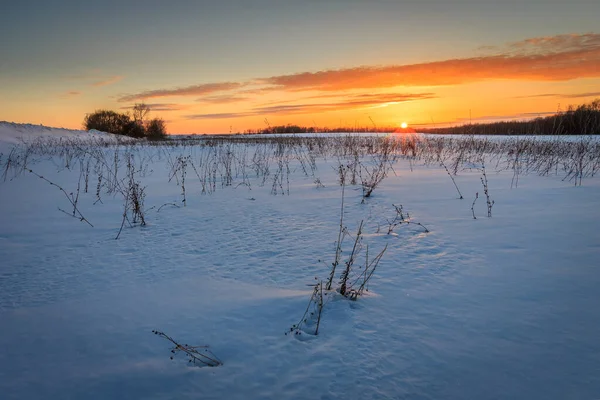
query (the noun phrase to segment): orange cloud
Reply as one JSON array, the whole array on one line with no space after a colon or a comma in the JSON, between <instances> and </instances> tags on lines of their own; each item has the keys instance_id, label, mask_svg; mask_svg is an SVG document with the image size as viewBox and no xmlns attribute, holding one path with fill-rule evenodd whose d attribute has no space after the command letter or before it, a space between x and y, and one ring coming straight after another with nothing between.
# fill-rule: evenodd
<instances>
[{"instance_id":1,"label":"orange cloud","mask_svg":"<svg viewBox=\"0 0 600 400\"><path fill-rule=\"evenodd\" d=\"M433 125L431 121L425 122L415 122L411 123L411 126L416 127L446 127L472 123L488 123L504 121L525 120L529 120L533 118L550 116L556 114L556 111L541 111L539 112L533 112L497 115L488 115L471 118L456 118L450 121L437 122Z\"/></svg>"},{"instance_id":2,"label":"orange cloud","mask_svg":"<svg viewBox=\"0 0 600 400\"><path fill-rule=\"evenodd\" d=\"M582 78L600 77L600 34L587 34L585 35L561 35L554 37L529 39L508 45L510 49L503 54L499 54L462 59L454 59L420 64L373 67L366 66L346 69L321 71L312 73L308 72L264 78L259 81L283 90L294 91L314 90L333 91L356 89L384 88L399 86L429 86L462 84L497 79L504 79L550 81L568 80Z\"/></svg>"},{"instance_id":3,"label":"orange cloud","mask_svg":"<svg viewBox=\"0 0 600 400\"><path fill-rule=\"evenodd\" d=\"M182 105L177 104L173 103L146 103L145 105L149 107L151 111L178 111L187 108ZM121 109L127 110L132 109L135 107L133 106L128 106L126 107L121 107Z\"/></svg>"},{"instance_id":4,"label":"orange cloud","mask_svg":"<svg viewBox=\"0 0 600 400\"><path fill-rule=\"evenodd\" d=\"M499 121L516 120L527 120L532 118L549 116L556 114L556 111L541 111L539 112L532 112L511 114L501 115L490 115L482 116L475 118L459 118L455 119L454 123L468 123L473 122L480 123L495 122Z\"/></svg>"},{"instance_id":5,"label":"orange cloud","mask_svg":"<svg viewBox=\"0 0 600 400\"><path fill-rule=\"evenodd\" d=\"M188 115L186 119L223 119L262 115L284 114L287 115L296 114L319 113L361 108L376 107L410 101L436 98L435 94L431 93L409 94L391 94L363 94L351 96L337 102L323 103L294 104L288 105L283 104L259 107L254 108L247 112L229 113L219 113Z\"/></svg>"},{"instance_id":6,"label":"orange cloud","mask_svg":"<svg viewBox=\"0 0 600 400\"><path fill-rule=\"evenodd\" d=\"M99 81L97 81L91 84L94 87L99 87L111 85L120 81L125 77L122 76L113 76Z\"/></svg>"},{"instance_id":7,"label":"orange cloud","mask_svg":"<svg viewBox=\"0 0 600 400\"><path fill-rule=\"evenodd\" d=\"M600 78L600 34L588 33L532 38L508 44L501 48L487 46L486 50L494 50L491 54L475 57L406 65L366 66L334 70L327 70L275 76L242 82L217 82L172 89L160 89L122 96L119 101L124 102L139 101L170 96L210 96L199 98L198 101L218 104L244 100L240 95L259 95L280 91L293 92L310 91L333 92L352 90L382 89L403 86L408 87L454 85L504 79L539 81L563 81L584 78ZM220 95L219 92L230 92L234 93Z\"/></svg>"},{"instance_id":8,"label":"orange cloud","mask_svg":"<svg viewBox=\"0 0 600 400\"><path fill-rule=\"evenodd\" d=\"M82 93L79 91L72 90L61 94L59 96L60 99L67 99L75 97L80 96Z\"/></svg>"},{"instance_id":9,"label":"orange cloud","mask_svg":"<svg viewBox=\"0 0 600 400\"><path fill-rule=\"evenodd\" d=\"M208 103L213 104L226 104L238 102L248 100L248 97L234 94L228 94L226 95L208 96L196 99L196 102Z\"/></svg>"},{"instance_id":10,"label":"orange cloud","mask_svg":"<svg viewBox=\"0 0 600 400\"><path fill-rule=\"evenodd\" d=\"M142 92L140 93L123 96L118 100L122 102L140 101L152 98L156 98L172 96L199 96L218 92L227 91L239 88L246 85L242 83L232 82L224 82L222 83L212 83L189 86L181 88L169 89L161 89Z\"/></svg>"},{"instance_id":11,"label":"orange cloud","mask_svg":"<svg viewBox=\"0 0 600 400\"><path fill-rule=\"evenodd\" d=\"M564 94L552 93L548 93L532 95L520 96L514 98L531 98L552 97L572 99L591 97L600 97L600 92L586 92L584 93Z\"/></svg>"}]
</instances>

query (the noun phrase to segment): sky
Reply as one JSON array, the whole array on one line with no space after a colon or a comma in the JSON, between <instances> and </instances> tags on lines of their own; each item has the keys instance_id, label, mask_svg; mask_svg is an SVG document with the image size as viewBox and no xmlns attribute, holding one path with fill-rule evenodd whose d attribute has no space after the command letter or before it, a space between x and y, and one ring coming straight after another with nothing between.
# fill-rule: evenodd
<instances>
[{"instance_id":1,"label":"sky","mask_svg":"<svg viewBox=\"0 0 600 400\"><path fill-rule=\"evenodd\" d=\"M421 127L542 116L600 98L600 0L409 0L294 0L222 0L218 1L192 0L110 0L91 2L76 0L22 0L2 5L0 23L0 120L79 129L86 114L103 108L127 113L136 102L151 106L152 116L165 119L169 133L229 133L289 124L320 127L400 126L403 121L416 128Z\"/></svg>"}]
</instances>

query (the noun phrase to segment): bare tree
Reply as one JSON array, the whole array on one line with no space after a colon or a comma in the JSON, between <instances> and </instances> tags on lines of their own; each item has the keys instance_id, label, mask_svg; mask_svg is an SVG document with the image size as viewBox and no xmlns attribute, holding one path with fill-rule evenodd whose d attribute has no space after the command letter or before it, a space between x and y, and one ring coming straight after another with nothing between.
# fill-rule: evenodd
<instances>
[{"instance_id":1,"label":"bare tree","mask_svg":"<svg viewBox=\"0 0 600 400\"><path fill-rule=\"evenodd\" d=\"M145 126L146 121L147 117L151 110L150 106L144 103L136 103L133 107L133 120L141 126Z\"/></svg>"}]
</instances>

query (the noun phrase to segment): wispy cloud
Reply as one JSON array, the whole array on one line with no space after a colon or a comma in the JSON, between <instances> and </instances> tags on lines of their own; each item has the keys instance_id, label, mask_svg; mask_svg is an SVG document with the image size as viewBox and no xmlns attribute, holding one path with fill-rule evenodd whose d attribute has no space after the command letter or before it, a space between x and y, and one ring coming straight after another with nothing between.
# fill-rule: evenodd
<instances>
[{"instance_id":1,"label":"wispy cloud","mask_svg":"<svg viewBox=\"0 0 600 400\"><path fill-rule=\"evenodd\" d=\"M60 95L60 98L66 99L67 98L71 98L79 96L83 93L79 91L72 90L74 91L69 91Z\"/></svg>"},{"instance_id":2,"label":"wispy cloud","mask_svg":"<svg viewBox=\"0 0 600 400\"><path fill-rule=\"evenodd\" d=\"M600 97L600 92L587 92L583 93L566 94L548 93L531 95L519 96L513 98L533 98L552 97L559 98L574 99L579 98L596 97Z\"/></svg>"},{"instance_id":3,"label":"wispy cloud","mask_svg":"<svg viewBox=\"0 0 600 400\"><path fill-rule=\"evenodd\" d=\"M99 87L111 85L116 83L122 80L125 77L116 75L104 79L98 80L92 83L91 86L95 87Z\"/></svg>"},{"instance_id":4,"label":"wispy cloud","mask_svg":"<svg viewBox=\"0 0 600 400\"><path fill-rule=\"evenodd\" d=\"M574 51L585 49L597 49L600 44L600 34L590 33L585 34L566 34L551 36L531 38L506 44L508 49L512 49L522 54L532 52L537 53L541 52L548 53L554 53Z\"/></svg>"},{"instance_id":5,"label":"wispy cloud","mask_svg":"<svg viewBox=\"0 0 600 400\"><path fill-rule=\"evenodd\" d=\"M304 91L308 90L335 91L354 89L362 89L385 88L399 86L430 86L462 84L497 79L505 79L550 81L567 80L600 76L600 34L586 34L584 35L560 35L555 37L535 38L509 44L504 53L470 58L445 60L441 61L408 65L398 65L374 67L366 66L346 69L309 72L263 78L258 81L286 91Z\"/></svg>"},{"instance_id":6,"label":"wispy cloud","mask_svg":"<svg viewBox=\"0 0 600 400\"><path fill-rule=\"evenodd\" d=\"M532 98L536 98L553 97L561 97L562 95L554 93L546 93L542 94L529 95L517 96L512 97L516 99Z\"/></svg>"},{"instance_id":7,"label":"wispy cloud","mask_svg":"<svg viewBox=\"0 0 600 400\"><path fill-rule=\"evenodd\" d=\"M119 82L125 78L121 75L110 75L104 72L100 69L90 69L81 73L65 76L62 78L71 81L77 81L79 87L91 87L95 88L107 86L112 85Z\"/></svg>"},{"instance_id":8,"label":"wispy cloud","mask_svg":"<svg viewBox=\"0 0 600 400\"><path fill-rule=\"evenodd\" d=\"M172 96L201 96L197 101L216 104L221 104L245 100L244 96L252 95L256 96L276 92L300 92L305 91L338 92L353 90L383 89L402 86L406 87L454 85L502 79L544 81L563 81L584 78L600 78L600 34L588 33L532 38L498 47L487 46L486 50L489 54L472 58L452 59L424 63L401 65L375 66L362 66L351 68L299 73L267 77L241 82L216 82L170 89L159 89L125 95L118 99L122 102L143 101L148 99Z\"/></svg>"},{"instance_id":9,"label":"wispy cloud","mask_svg":"<svg viewBox=\"0 0 600 400\"><path fill-rule=\"evenodd\" d=\"M368 108L385 106L409 101L430 99L437 97L432 93L424 93L420 94L367 94L355 95L336 102L322 103L315 103L288 105L279 105L255 108L253 111L258 114L296 114L333 111L361 108Z\"/></svg>"},{"instance_id":10,"label":"wispy cloud","mask_svg":"<svg viewBox=\"0 0 600 400\"><path fill-rule=\"evenodd\" d=\"M586 92L588 93L569 94L562 95L561 97L566 98L575 98L594 97L600 97L600 92Z\"/></svg>"},{"instance_id":11,"label":"wispy cloud","mask_svg":"<svg viewBox=\"0 0 600 400\"><path fill-rule=\"evenodd\" d=\"M227 104L234 103L247 100L250 98L248 97L235 94L227 94L225 95L207 96L196 99L196 102L214 104Z\"/></svg>"},{"instance_id":12,"label":"wispy cloud","mask_svg":"<svg viewBox=\"0 0 600 400\"><path fill-rule=\"evenodd\" d=\"M146 107L147 105L149 107L151 111L177 111L185 109L186 107L182 105L174 103L146 103ZM126 107L121 107L121 109L128 110L132 109L135 107L133 106L124 106Z\"/></svg>"},{"instance_id":13,"label":"wispy cloud","mask_svg":"<svg viewBox=\"0 0 600 400\"><path fill-rule=\"evenodd\" d=\"M432 93L406 94L398 94L388 93L386 94L365 94L353 95L335 102L321 103L284 104L256 107L246 112L206 114L197 114L185 116L188 119L218 119L235 118L262 115L271 115L286 114L284 115L315 113L319 113L361 108L377 107L405 102L409 101L431 99L437 97Z\"/></svg>"},{"instance_id":14,"label":"wispy cloud","mask_svg":"<svg viewBox=\"0 0 600 400\"><path fill-rule=\"evenodd\" d=\"M463 123L474 122L479 123L494 122L499 121L520 120L531 119L537 117L543 117L552 115L556 114L556 111L541 111L539 112L532 112L511 114L501 115L492 115L480 116L476 118L458 118L453 122Z\"/></svg>"},{"instance_id":15,"label":"wispy cloud","mask_svg":"<svg viewBox=\"0 0 600 400\"><path fill-rule=\"evenodd\" d=\"M491 115L481 116L474 118L457 118L451 121L447 121L437 122L433 124L430 122L417 122L411 123L411 126L416 127L445 127L471 123L486 123L506 121L525 120L530 120L533 118L550 116L556 114L556 111L542 111L538 112L534 112L498 115Z\"/></svg>"},{"instance_id":16,"label":"wispy cloud","mask_svg":"<svg viewBox=\"0 0 600 400\"><path fill-rule=\"evenodd\" d=\"M200 114L190 115L186 116L186 119L193 120L202 120L219 119L223 119L238 118L256 115L255 113L251 112L243 112L241 113L220 113L204 114Z\"/></svg>"},{"instance_id":17,"label":"wispy cloud","mask_svg":"<svg viewBox=\"0 0 600 400\"><path fill-rule=\"evenodd\" d=\"M244 83L232 82L223 82L221 83L212 83L189 86L172 89L160 89L147 91L139 93L126 95L119 98L119 102L124 102L141 101L153 98L157 98L173 96L201 96L209 94L237 89L245 85Z\"/></svg>"}]
</instances>

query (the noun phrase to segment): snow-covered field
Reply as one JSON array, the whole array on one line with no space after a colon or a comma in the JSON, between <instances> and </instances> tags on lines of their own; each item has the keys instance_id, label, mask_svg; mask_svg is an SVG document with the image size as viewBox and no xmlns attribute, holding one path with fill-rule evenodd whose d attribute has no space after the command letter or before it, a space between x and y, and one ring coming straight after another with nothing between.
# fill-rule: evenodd
<instances>
[{"instance_id":1,"label":"snow-covered field","mask_svg":"<svg viewBox=\"0 0 600 400\"><path fill-rule=\"evenodd\" d=\"M337 149L264 142L216 142L206 146L126 145L100 147L93 139L47 146L14 147L15 129L1 125L0 146L0 398L5 399L600 399L600 209L600 181L597 176L585 176L580 187L558 167L542 176L530 169L531 156L507 168L508 155L483 154L493 216L488 219L481 164L463 154L455 179L464 200L439 162L396 154L387 162L387 176L363 202L360 176L344 188L343 224L350 234L342 243L342 260L347 260L359 222L364 219L362 260L368 243L370 259L388 245L364 296L353 302L332 291L324 307L318 335L284 335L303 316L316 278L326 280L336 253L342 194L337 168L358 161L364 179L378 164L378 153L343 154ZM216 368L191 366L180 353L171 360L170 343L151 333L155 328L186 344L208 345L224 364ZM122 222L128 158L132 156L133 180L145 187L144 214L146 225L134 224L131 212L117 241ZM404 223L386 234L396 214L394 203L426 227ZM452 170L450 152L444 162Z\"/></svg>"}]
</instances>

